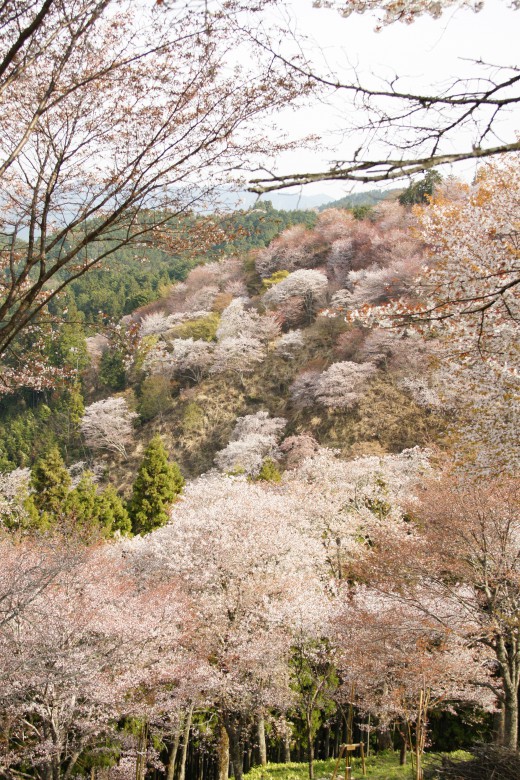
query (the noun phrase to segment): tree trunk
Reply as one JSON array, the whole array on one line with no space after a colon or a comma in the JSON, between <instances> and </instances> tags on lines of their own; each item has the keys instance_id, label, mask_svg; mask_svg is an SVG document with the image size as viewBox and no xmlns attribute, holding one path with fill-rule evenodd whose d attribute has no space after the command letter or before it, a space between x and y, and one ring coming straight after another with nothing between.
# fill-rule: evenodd
<instances>
[{"instance_id":1,"label":"tree trunk","mask_svg":"<svg viewBox=\"0 0 520 780\"><path fill-rule=\"evenodd\" d=\"M217 780L228 780L230 755L230 746L228 734L222 721L219 728L219 739L217 751L218 759Z\"/></svg>"},{"instance_id":2,"label":"tree trunk","mask_svg":"<svg viewBox=\"0 0 520 780\"><path fill-rule=\"evenodd\" d=\"M241 724L239 715L231 713L223 713L223 721L228 735L231 761L235 780L242 780L243 776L243 759L240 730Z\"/></svg>"},{"instance_id":3,"label":"tree trunk","mask_svg":"<svg viewBox=\"0 0 520 780\"><path fill-rule=\"evenodd\" d=\"M257 729L258 751L259 764L262 766L266 766L267 762L267 751L266 746L265 727L265 723L264 714L259 714L257 721Z\"/></svg>"},{"instance_id":4,"label":"tree trunk","mask_svg":"<svg viewBox=\"0 0 520 780\"><path fill-rule=\"evenodd\" d=\"M330 728L328 725L325 729L324 738L324 742L323 749L324 753L323 757L326 761L330 756Z\"/></svg>"},{"instance_id":5,"label":"tree trunk","mask_svg":"<svg viewBox=\"0 0 520 780\"><path fill-rule=\"evenodd\" d=\"M146 772L147 760L148 732L148 725L147 721L143 721L138 738L137 754L136 759L136 780L144 780Z\"/></svg>"},{"instance_id":6,"label":"tree trunk","mask_svg":"<svg viewBox=\"0 0 520 780\"><path fill-rule=\"evenodd\" d=\"M308 716L306 725L307 725L308 756L308 762L309 780L314 780L314 742L312 732L312 723L310 718Z\"/></svg>"},{"instance_id":7,"label":"tree trunk","mask_svg":"<svg viewBox=\"0 0 520 780\"><path fill-rule=\"evenodd\" d=\"M77 750L70 758L66 770L63 774L63 780L70 780L73 772L76 766L77 762L81 755L81 750ZM95 780L95 771L93 767L94 774L93 776L91 772L91 780Z\"/></svg>"},{"instance_id":8,"label":"tree trunk","mask_svg":"<svg viewBox=\"0 0 520 780\"><path fill-rule=\"evenodd\" d=\"M505 710L503 702L501 702L500 707L494 715L493 720L493 735L495 743L502 746L504 744L505 724Z\"/></svg>"},{"instance_id":9,"label":"tree trunk","mask_svg":"<svg viewBox=\"0 0 520 780\"><path fill-rule=\"evenodd\" d=\"M512 690L506 690L505 694L504 719L504 746L512 750L516 751L518 744L518 691L515 686Z\"/></svg>"},{"instance_id":10,"label":"tree trunk","mask_svg":"<svg viewBox=\"0 0 520 780\"><path fill-rule=\"evenodd\" d=\"M377 729L376 733L377 737L377 746L378 752L381 751L391 749L393 748L392 738L390 733L387 729L385 730L381 729Z\"/></svg>"},{"instance_id":11,"label":"tree trunk","mask_svg":"<svg viewBox=\"0 0 520 780\"><path fill-rule=\"evenodd\" d=\"M182 725L182 718L173 734L173 740L168 760L167 771L166 776L166 780L174 780L175 768L177 754L180 741L180 736Z\"/></svg>"},{"instance_id":12,"label":"tree trunk","mask_svg":"<svg viewBox=\"0 0 520 780\"><path fill-rule=\"evenodd\" d=\"M191 705L186 714L184 723L183 740L178 780L185 780L186 768L186 763L189 741L193 710L193 705Z\"/></svg>"},{"instance_id":13,"label":"tree trunk","mask_svg":"<svg viewBox=\"0 0 520 780\"><path fill-rule=\"evenodd\" d=\"M291 738L289 733L285 733L283 742L284 754L284 763L291 763Z\"/></svg>"}]
</instances>

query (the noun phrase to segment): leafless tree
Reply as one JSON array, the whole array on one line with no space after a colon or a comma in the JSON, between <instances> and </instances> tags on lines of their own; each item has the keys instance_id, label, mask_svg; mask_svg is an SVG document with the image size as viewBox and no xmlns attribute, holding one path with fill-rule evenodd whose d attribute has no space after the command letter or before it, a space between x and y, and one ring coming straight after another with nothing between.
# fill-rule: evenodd
<instances>
[{"instance_id":1,"label":"leafless tree","mask_svg":"<svg viewBox=\"0 0 520 780\"><path fill-rule=\"evenodd\" d=\"M219 189L231 171L242 166L245 158L268 149L259 130L258 116L292 98L299 89L269 57L240 66L230 60L241 42L241 33L232 23L233 4L216 2L211 9L145 1L137 12L131 0L46 0L6 0L0 4L0 225L0 359L9 362L16 358L16 342L66 285L129 243L138 251L145 242L167 242L170 251L191 247L201 250L219 241L209 221L185 219L182 231L178 223Z\"/></svg>"},{"instance_id":2,"label":"leafless tree","mask_svg":"<svg viewBox=\"0 0 520 780\"><path fill-rule=\"evenodd\" d=\"M362 119L353 121L349 134L359 145L351 159L338 159L326 170L279 175L266 170L268 175L252 179L250 187L253 192L263 193L324 180L373 183L397 180L437 167L472 159L483 159L520 149L520 142L514 132L501 129L501 123L520 103L520 68L514 65L507 67L481 61L472 62L474 74L453 79L449 85L422 92L408 89L405 80L397 75L389 80L368 83L354 71L345 82L333 71L321 73L298 46L298 55L290 55L266 36L254 34L255 42L320 91L325 98L343 96L350 112ZM398 21L411 22L422 13L438 17L447 6L457 5L479 10L483 4L462 0L445 0L441 2L426 0L406 0L397 4L386 0L333 0L329 2L325 0L313 3L318 7L335 7L343 16L375 10L383 13L382 24ZM516 10L518 1L510 4Z\"/></svg>"}]
</instances>

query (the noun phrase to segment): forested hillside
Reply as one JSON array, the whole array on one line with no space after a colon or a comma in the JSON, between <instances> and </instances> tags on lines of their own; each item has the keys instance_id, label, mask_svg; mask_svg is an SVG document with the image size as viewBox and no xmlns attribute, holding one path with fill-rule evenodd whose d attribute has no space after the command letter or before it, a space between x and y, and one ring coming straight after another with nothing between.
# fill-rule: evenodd
<instances>
[{"instance_id":1,"label":"forested hillside","mask_svg":"<svg viewBox=\"0 0 520 780\"><path fill-rule=\"evenodd\" d=\"M517 209L518 162L484 168L473 189L453 180L438 185L434 197L413 208L388 199L363 216L352 209L280 214L267 207L223 219L232 236L200 257L184 257L147 247L145 263L124 256L68 288L66 323L49 339L47 359L55 364L55 386L5 394L2 403L2 586L7 595L3 641L11 659L1 700L9 717L4 766L44 778L52 764L58 775L106 772L115 778L138 771L224 778L230 764L236 780L256 762L307 759L312 778L315 760L337 755L342 741L363 743L367 752L386 747L413 754L417 773L425 747L450 751L493 736L513 751L517 745L518 634L518 446L509 420L517 405L515 298L486 275L486 261L499 253L505 270L517 252L509 231L512 210ZM102 315L90 308L90 293L107 301ZM144 296L132 310L127 297L133 288ZM471 300L471 309L453 295L460 287Z\"/></svg>"},{"instance_id":2,"label":"forested hillside","mask_svg":"<svg viewBox=\"0 0 520 780\"><path fill-rule=\"evenodd\" d=\"M520 3L410 0L1 0L0 25L0 780L357 780L517 780L520 776L520 440L520 143L514 121L520 83L512 21Z\"/></svg>"}]
</instances>

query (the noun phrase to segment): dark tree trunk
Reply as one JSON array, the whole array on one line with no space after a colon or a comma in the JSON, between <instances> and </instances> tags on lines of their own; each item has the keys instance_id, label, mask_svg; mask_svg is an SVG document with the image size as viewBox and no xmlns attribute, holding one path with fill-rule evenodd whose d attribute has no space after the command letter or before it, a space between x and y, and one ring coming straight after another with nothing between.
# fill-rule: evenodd
<instances>
[{"instance_id":1,"label":"dark tree trunk","mask_svg":"<svg viewBox=\"0 0 520 780\"><path fill-rule=\"evenodd\" d=\"M228 736L229 740L230 756L235 780L242 780L243 776L243 756L241 740L241 725L240 716L235 713L226 713L223 713L223 720Z\"/></svg>"},{"instance_id":2,"label":"dark tree trunk","mask_svg":"<svg viewBox=\"0 0 520 780\"><path fill-rule=\"evenodd\" d=\"M377 747L378 751L393 749L393 745L391 735L388 730L377 729L376 736L377 734Z\"/></svg>"},{"instance_id":3,"label":"dark tree trunk","mask_svg":"<svg viewBox=\"0 0 520 780\"><path fill-rule=\"evenodd\" d=\"M324 738L324 744L323 751L324 749L324 754L323 756L325 760L329 759L330 755L330 728L328 725L325 729Z\"/></svg>"},{"instance_id":4,"label":"dark tree trunk","mask_svg":"<svg viewBox=\"0 0 520 780\"><path fill-rule=\"evenodd\" d=\"M500 707L494 715L493 720L493 733L494 741L499 745L504 745L505 723L505 710L504 705L505 704L501 703Z\"/></svg>"}]
</instances>

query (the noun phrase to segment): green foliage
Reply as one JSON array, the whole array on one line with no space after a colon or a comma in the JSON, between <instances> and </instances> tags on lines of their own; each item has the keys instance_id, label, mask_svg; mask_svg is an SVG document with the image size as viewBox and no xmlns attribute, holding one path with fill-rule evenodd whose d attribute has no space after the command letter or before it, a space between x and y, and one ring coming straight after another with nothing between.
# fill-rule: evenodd
<instances>
[{"instance_id":1,"label":"green foliage","mask_svg":"<svg viewBox=\"0 0 520 780\"><path fill-rule=\"evenodd\" d=\"M77 527L87 530L89 526L93 526L98 524L98 508L96 487L94 483L90 472L85 472L82 476L77 486L68 493L66 500L66 508L67 516L71 517Z\"/></svg>"},{"instance_id":2,"label":"green foliage","mask_svg":"<svg viewBox=\"0 0 520 780\"><path fill-rule=\"evenodd\" d=\"M9 471L18 466L22 467L30 465L52 445L57 441L52 424L53 412L46 403L40 403L34 408L30 408L23 397L11 399L12 403L4 405L2 419L0 426L0 469ZM22 409L17 412L17 407Z\"/></svg>"},{"instance_id":3,"label":"green foliage","mask_svg":"<svg viewBox=\"0 0 520 780\"><path fill-rule=\"evenodd\" d=\"M115 251L99 268L90 270L87 274L72 282L68 289L69 294L73 297L78 310L83 314L87 323L105 323L109 320L118 320L136 309L157 299L164 288L175 282L184 280L191 269L203 258L197 259L186 253L173 256L165 249L142 245L138 247L126 246ZM99 255L108 247L108 241L101 241L97 247Z\"/></svg>"},{"instance_id":4,"label":"green foliage","mask_svg":"<svg viewBox=\"0 0 520 780\"><path fill-rule=\"evenodd\" d=\"M97 499L99 524L105 537L111 537L118 533L125 536L132 534L132 528L129 515L121 499L112 485L108 485L103 492L99 494Z\"/></svg>"},{"instance_id":5,"label":"green foliage","mask_svg":"<svg viewBox=\"0 0 520 780\"><path fill-rule=\"evenodd\" d=\"M128 514L114 488L111 484L99 494L90 472L84 472L78 484L71 490L71 478L57 447L53 447L47 454L36 462L31 473L31 485L33 492L27 497L25 504L28 515L28 528L32 530L47 531L56 528L64 529L85 540L90 540L100 534L106 538L113 537L116 532L123 534L131 534L131 524Z\"/></svg>"},{"instance_id":6,"label":"green foliage","mask_svg":"<svg viewBox=\"0 0 520 780\"><path fill-rule=\"evenodd\" d=\"M66 468L58 448L54 446L44 457L37 460L31 472L31 486L34 491L32 499L37 510L48 512L58 516L62 511L71 483L70 475Z\"/></svg>"},{"instance_id":7,"label":"green foliage","mask_svg":"<svg viewBox=\"0 0 520 780\"><path fill-rule=\"evenodd\" d=\"M99 372L99 381L101 385L116 392L122 391L125 387L126 383L126 371L124 361L124 354L121 350L117 349L107 349L103 354L100 361Z\"/></svg>"},{"instance_id":8,"label":"green foliage","mask_svg":"<svg viewBox=\"0 0 520 780\"><path fill-rule=\"evenodd\" d=\"M36 461L31 473L31 486L33 490L27 501L27 507L35 525L43 530L55 524L64 514L71 481L69 473L65 466L63 459L57 447L52 447L47 454Z\"/></svg>"},{"instance_id":9,"label":"green foliage","mask_svg":"<svg viewBox=\"0 0 520 780\"><path fill-rule=\"evenodd\" d=\"M141 393L138 407L138 411L143 421L148 421L159 415L167 412L172 407L172 400L169 380L165 377L158 375L151 375L145 378L141 386Z\"/></svg>"},{"instance_id":10,"label":"green foliage","mask_svg":"<svg viewBox=\"0 0 520 780\"><path fill-rule=\"evenodd\" d=\"M103 491L98 493L91 472L85 472L77 486L69 492L66 502L66 509L67 521L73 524L74 531L85 538L92 538L100 534L106 538L111 538L117 532L123 535L131 535L131 525L128 513L125 508L114 487L110 485Z\"/></svg>"},{"instance_id":11,"label":"green foliage","mask_svg":"<svg viewBox=\"0 0 520 780\"><path fill-rule=\"evenodd\" d=\"M361 206L374 206L384 201L393 199L400 191L399 189L384 190L376 189L350 194L340 199L324 205L318 210L322 211L327 209L342 208L348 209L354 211L354 208Z\"/></svg>"},{"instance_id":12,"label":"green foliage","mask_svg":"<svg viewBox=\"0 0 520 780\"><path fill-rule=\"evenodd\" d=\"M326 719L336 711L336 705L333 696L339 685L339 678L336 670L330 659L330 650L329 643L324 639L308 640L294 647L292 657L290 661L291 677L291 686L296 695L297 711L304 727L302 734L302 739L307 748L314 743L315 737L319 728Z\"/></svg>"},{"instance_id":13,"label":"green foliage","mask_svg":"<svg viewBox=\"0 0 520 780\"><path fill-rule=\"evenodd\" d=\"M372 205L366 204L360 205L353 205L350 210L351 210L353 217L357 220L361 221L366 219L371 220L375 220L376 213Z\"/></svg>"},{"instance_id":14,"label":"green foliage","mask_svg":"<svg viewBox=\"0 0 520 780\"><path fill-rule=\"evenodd\" d=\"M128 510L132 523L134 533L145 534L165 524L168 520L168 508L182 489L184 485L184 479L177 464L169 463L167 453L160 436L156 435L152 439L145 452L143 460L139 468L133 487L133 493L128 506Z\"/></svg>"},{"instance_id":15,"label":"green foliage","mask_svg":"<svg viewBox=\"0 0 520 780\"><path fill-rule=\"evenodd\" d=\"M52 364L58 367L62 367L76 371L82 371L88 366L90 361L86 344L86 335L84 325L84 314L78 310L72 293L68 293L65 300L65 305L63 309L56 312L64 321L55 333L49 347L49 359Z\"/></svg>"},{"instance_id":16,"label":"green foliage","mask_svg":"<svg viewBox=\"0 0 520 780\"><path fill-rule=\"evenodd\" d=\"M190 401L185 407L182 418L182 425L185 432L192 432L199 431L203 428L204 422L204 413L202 408L196 401Z\"/></svg>"},{"instance_id":17,"label":"green foliage","mask_svg":"<svg viewBox=\"0 0 520 780\"><path fill-rule=\"evenodd\" d=\"M73 449L78 442L79 428L80 422L84 413L84 402L80 383L76 380L59 395L53 405L52 414L48 422L48 429L47 434L52 429L57 440L64 444L69 449Z\"/></svg>"},{"instance_id":18,"label":"green foliage","mask_svg":"<svg viewBox=\"0 0 520 780\"><path fill-rule=\"evenodd\" d=\"M435 189L442 181L442 177L436 170L430 170L424 178L416 182L412 182L408 188L398 198L400 204L406 206L427 203L433 194Z\"/></svg>"},{"instance_id":19,"label":"green foliage","mask_svg":"<svg viewBox=\"0 0 520 780\"><path fill-rule=\"evenodd\" d=\"M289 271L285 270L279 270L274 272L271 276L262 280L261 291L265 292L273 286L279 283L289 275Z\"/></svg>"},{"instance_id":20,"label":"green foliage","mask_svg":"<svg viewBox=\"0 0 520 780\"><path fill-rule=\"evenodd\" d=\"M214 312L204 317L186 322L172 329L172 336L185 339L192 338L196 340L214 341L216 337L216 333L220 320L220 314Z\"/></svg>"},{"instance_id":21,"label":"green foliage","mask_svg":"<svg viewBox=\"0 0 520 780\"><path fill-rule=\"evenodd\" d=\"M399 766L399 754L393 751L380 753L366 757L367 777L371 780L410 780L412 776L411 764ZM281 764L269 763L265 766L256 766L243 776L249 780L308 780L308 764L291 762ZM316 780L331 779L337 760L332 758L325 761L319 760L314 762ZM361 778L361 759L356 755L352 760L353 777ZM424 758L425 767L432 764L440 758L439 754L426 754ZM457 751L448 755L455 759L463 760L469 758L469 754L462 751ZM345 762L342 760L338 769L338 780L345 776Z\"/></svg>"},{"instance_id":22,"label":"green foliage","mask_svg":"<svg viewBox=\"0 0 520 780\"><path fill-rule=\"evenodd\" d=\"M263 462L260 470L256 479L258 480L270 482L275 483L279 483L281 480L281 473L276 463L270 458L265 458Z\"/></svg>"},{"instance_id":23,"label":"green foliage","mask_svg":"<svg viewBox=\"0 0 520 780\"><path fill-rule=\"evenodd\" d=\"M426 780L516 780L520 775L520 754L517 750L513 750L494 744L479 744L471 747L470 754L455 755L451 754L432 763L425 774Z\"/></svg>"},{"instance_id":24,"label":"green foliage","mask_svg":"<svg viewBox=\"0 0 520 780\"><path fill-rule=\"evenodd\" d=\"M493 735L493 714L484 712L474 708L457 705L457 712L434 710L429 714L429 742L434 750L444 751L456 749L468 748L476 742L489 742Z\"/></svg>"},{"instance_id":25,"label":"green foliage","mask_svg":"<svg viewBox=\"0 0 520 780\"><path fill-rule=\"evenodd\" d=\"M299 210L286 211L274 209L270 201L261 201L252 208L244 211L237 211L232 214L221 219L221 225L228 237L227 241L215 247L214 251L224 251L229 254L242 255L253 249L266 246L283 231L293 225L302 224L311 229L316 225L317 217L315 211Z\"/></svg>"}]
</instances>

